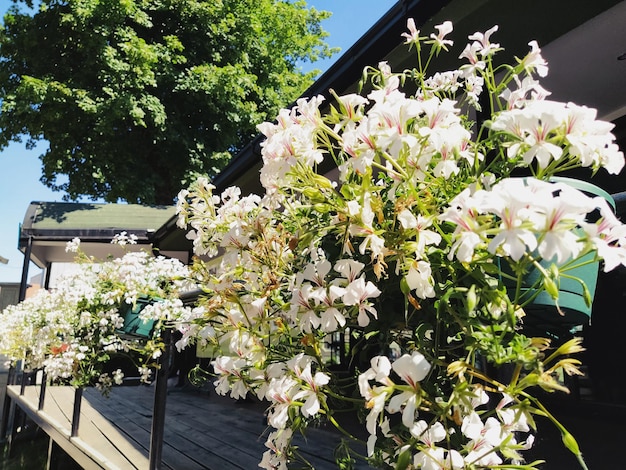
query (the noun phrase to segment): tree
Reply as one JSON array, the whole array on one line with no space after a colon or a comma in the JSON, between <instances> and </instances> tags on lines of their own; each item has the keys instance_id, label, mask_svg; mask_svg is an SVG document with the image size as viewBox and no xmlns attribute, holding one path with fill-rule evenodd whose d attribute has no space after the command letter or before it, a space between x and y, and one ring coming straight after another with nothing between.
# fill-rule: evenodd
<instances>
[{"instance_id":1,"label":"tree","mask_svg":"<svg viewBox=\"0 0 626 470\"><path fill-rule=\"evenodd\" d=\"M41 181L52 189L66 192L66 199L74 200L83 195L112 202L171 203L190 176L200 173L213 177L256 133L256 124L272 118L280 108L295 100L312 82L316 72L303 73L297 64L330 56L334 51L323 40L327 35L319 23L331 14L308 7L304 0L41 0L36 11L31 0L19 0L6 13L0 35L0 150L10 142L25 139L27 147L43 139L50 147L40 156L43 166Z\"/></svg>"}]
</instances>

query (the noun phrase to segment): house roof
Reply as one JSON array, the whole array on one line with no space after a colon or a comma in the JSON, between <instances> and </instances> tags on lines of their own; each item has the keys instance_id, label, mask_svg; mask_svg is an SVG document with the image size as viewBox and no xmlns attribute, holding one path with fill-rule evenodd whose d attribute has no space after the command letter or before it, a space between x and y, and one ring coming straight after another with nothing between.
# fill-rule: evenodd
<instances>
[{"instance_id":1,"label":"house roof","mask_svg":"<svg viewBox=\"0 0 626 470\"><path fill-rule=\"evenodd\" d=\"M30 203L20 228L18 249L26 254L30 239L32 243L30 257L35 264L42 268L53 262L68 262L74 260L74 254L65 252L66 243L77 237L81 239L81 247L87 254L103 259L110 255L115 256L121 248L110 243L114 236L124 231L137 237L137 245L126 249L145 249L147 245L151 245L154 232L171 218L175 212L174 206L159 206L153 207L134 204L69 203L63 202L43 202L35 201Z\"/></svg>"}]
</instances>

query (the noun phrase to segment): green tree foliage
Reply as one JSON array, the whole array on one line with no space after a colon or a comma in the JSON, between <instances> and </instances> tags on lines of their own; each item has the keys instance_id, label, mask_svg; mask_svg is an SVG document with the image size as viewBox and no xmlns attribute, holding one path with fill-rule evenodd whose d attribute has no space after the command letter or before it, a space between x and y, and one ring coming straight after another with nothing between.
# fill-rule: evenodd
<instances>
[{"instance_id":1,"label":"green tree foliage","mask_svg":"<svg viewBox=\"0 0 626 470\"><path fill-rule=\"evenodd\" d=\"M319 24L331 14L308 7L304 0L41 0L34 9L31 0L19 0L7 13L0 34L0 148L25 138L27 147L44 138L50 146L41 157L43 167L42 182L53 189L65 192L68 199L86 196L114 202L120 200L144 203L171 203L184 182L193 174L215 175L256 133L255 124L274 117L280 108L295 100L313 81L315 72L303 73L297 63L316 60L334 53L322 39L327 36Z\"/></svg>"}]
</instances>

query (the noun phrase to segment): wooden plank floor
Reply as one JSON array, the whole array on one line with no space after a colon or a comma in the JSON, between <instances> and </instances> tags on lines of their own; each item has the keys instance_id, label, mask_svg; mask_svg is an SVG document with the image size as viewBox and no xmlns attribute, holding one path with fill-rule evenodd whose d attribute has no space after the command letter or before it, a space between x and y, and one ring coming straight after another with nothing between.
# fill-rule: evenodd
<instances>
[{"instance_id":1,"label":"wooden plank floor","mask_svg":"<svg viewBox=\"0 0 626 470\"><path fill-rule=\"evenodd\" d=\"M109 398L105 398L96 389L85 389L83 396L78 437L70 438L74 390L70 387L48 386L43 410L37 411L39 396L39 385L26 386L24 395L20 395L20 386L8 386L9 395L54 441L85 469L143 470L149 468L149 454L154 388L147 386L126 386L113 388ZM266 449L265 443L269 429L265 423L262 404L251 402L236 402L227 398L199 391L177 393L174 387L167 396L165 432L161 468L175 470L207 469L212 470L249 470L257 467ZM296 440L300 453L318 470L337 468L333 459L333 451L340 441L340 434L324 429L311 429L306 440L300 438ZM355 467L364 470L369 466Z\"/></svg>"}]
</instances>

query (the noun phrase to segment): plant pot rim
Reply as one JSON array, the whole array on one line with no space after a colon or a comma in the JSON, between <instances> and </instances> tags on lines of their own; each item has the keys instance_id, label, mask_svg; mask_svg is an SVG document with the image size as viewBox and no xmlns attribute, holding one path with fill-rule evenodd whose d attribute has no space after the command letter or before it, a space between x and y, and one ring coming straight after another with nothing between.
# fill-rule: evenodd
<instances>
[{"instance_id":1,"label":"plant pot rim","mask_svg":"<svg viewBox=\"0 0 626 470\"><path fill-rule=\"evenodd\" d=\"M549 181L556 182L561 182L581 191L598 196L603 197L610 205L614 212L616 211L616 204L614 198L606 191L600 187L592 183L582 180L574 178L568 177L552 176Z\"/></svg>"}]
</instances>

